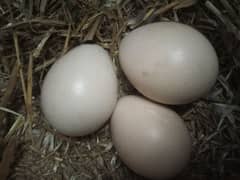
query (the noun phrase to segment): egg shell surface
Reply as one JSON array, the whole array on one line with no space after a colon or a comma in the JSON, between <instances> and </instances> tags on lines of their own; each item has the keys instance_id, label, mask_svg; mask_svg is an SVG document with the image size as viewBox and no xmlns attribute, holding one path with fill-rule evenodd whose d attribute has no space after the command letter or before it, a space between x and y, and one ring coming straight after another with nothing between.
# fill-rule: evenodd
<instances>
[{"instance_id":1,"label":"egg shell surface","mask_svg":"<svg viewBox=\"0 0 240 180\"><path fill-rule=\"evenodd\" d=\"M86 45L81 45L74 48L68 52L58 60L56 62L50 69L43 82L41 93L41 108L46 118L53 127L59 132L69 136L83 136L94 132L100 128L109 118L116 104L118 93L118 85L116 75L109 54L101 46L93 44L84 44Z\"/></svg>"},{"instance_id":2,"label":"egg shell surface","mask_svg":"<svg viewBox=\"0 0 240 180\"><path fill-rule=\"evenodd\" d=\"M175 176L182 171L189 161L191 152L191 139L188 131L183 121L180 116L170 109L162 105L157 104L143 98L136 96L125 96L119 100L117 104L111 119L111 130L113 143L120 157L125 164L136 173L145 177L155 179L167 179Z\"/></svg>"},{"instance_id":3,"label":"egg shell surface","mask_svg":"<svg viewBox=\"0 0 240 180\"><path fill-rule=\"evenodd\" d=\"M218 73L218 60L217 55L213 47L207 38L198 31L188 25L172 22L159 22L142 26L134 30L124 37L120 44L119 54L120 62L122 68L127 77L137 90L145 96L155 101L167 104L186 104L196 100L201 97L207 94L216 81Z\"/></svg>"}]
</instances>

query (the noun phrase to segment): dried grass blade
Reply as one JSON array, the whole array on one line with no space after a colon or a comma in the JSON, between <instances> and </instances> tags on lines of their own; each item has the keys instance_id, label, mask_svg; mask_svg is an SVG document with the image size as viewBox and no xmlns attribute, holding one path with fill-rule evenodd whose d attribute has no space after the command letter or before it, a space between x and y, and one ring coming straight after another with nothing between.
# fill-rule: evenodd
<instances>
[{"instance_id":1,"label":"dried grass blade","mask_svg":"<svg viewBox=\"0 0 240 180\"><path fill-rule=\"evenodd\" d=\"M27 86L27 107L28 121L32 122L32 80L33 64L33 58L31 53L29 59L28 71Z\"/></svg>"},{"instance_id":2,"label":"dried grass blade","mask_svg":"<svg viewBox=\"0 0 240 180\"><path fill-rule=\"evenodd\" d=\"M50 32L54 29L53 28L51 29L47 32L45 36L40 42L35 50L34 49L33 56L34 58L38 58L44 46L50 37L52 33Z\"/></svg>"},{"instance_id":3,"label":"dried grass blade","mask_svg":"<svg viewBox=\"0 0 240 180\"><path fill-rule=\"evenodd\" d=\"M93 40L94 37L98 28L98 27L100 24L102 17L103 16L99 16L97 17L96 18L96 19L94 23L89 31L85 37L84 40L85 41Z\"/></svg>"},{"instance_id":4,"label":"dried grass blade","mask_svg":"<svg viewBox=\"0 0 240 180\"><path fill-rule=\"evenodd\" d=\"M69 42L71 38L71 26L69 23L68 28L67 37L66 37L63 50L62 55L64 55L68 50Z\"/></svg>"},{"instance_id":5,"label":"dried grass blade","mask_svg":"<svg viewBox=\"0 0 240 180\"><path fill-rule=\"evenodd\" d=\"M27 105L27 95L25 82L23 73L22 66L20 58L20 54L19 47L18 38L16 32L14 32L13 35L15 49L17 58L17 62L19 67L19 72L21 81L22 89L23 92L25 105Z\"/></svg>"},{"instance_id":6,"label":"dried grass blade","mask_svg":"<svg viewBox=\"0 0 240 180\"><path fill-rule=\"evenodd\" d=\"M178 4L175 8L174 6L174 9L180 9L189 7L194 5L199 1L197 0L180 0L179 6Z\"/></svg>"}]
</instances>

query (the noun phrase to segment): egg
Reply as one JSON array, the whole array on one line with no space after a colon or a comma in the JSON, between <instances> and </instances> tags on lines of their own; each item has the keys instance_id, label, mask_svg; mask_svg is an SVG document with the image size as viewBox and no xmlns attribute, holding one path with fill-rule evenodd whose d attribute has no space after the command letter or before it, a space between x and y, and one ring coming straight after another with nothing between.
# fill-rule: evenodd
<instances>
[{"instance_id":1,"label":"egg","mask_svg":"<svg viewBox=\"0 0 240 180\"><path fill-rule=\"evenodd\" d=\"M218 60L217 55L213 47L205 36L190 26L173 22L157 22L140 27L134 30L124 37L120 44L119 53L120 64L127 77L137 90L145 96L155 101L167 104L186 104L196 100L201 97L207 94L216 81L218 73Z\"/></svg>"},{"instance_id":2,"label":"egg","mask_svg":"<svg viewBox=\"0 0 240 180\"><path fill-rule=\"evenodd\" d=\"M183 121L180 116L170 109L168 108L137 96L125 96L119 100L117 104L111 119L111 131L113 143L120 157L125 164L136 173L145 177L155 179L165 179L174 177L183 170L189 160L191 152L191 139L188 131Z\"/></svg>"},{"instance_id":3,"label":"egg","mask_svg":"<svg viewBox=\"0 0 240 180\"><path fill-rule=\"evenodd\" d=\"M43 82L41 93L41 106L43 113L50 124L58 131L63 134L70 136L83 136L92 133L101 127L109 118L116 104L118 93L118 85L116 76L110 56L103 48L98 45L90 44L86 44L75 47L57 61L50 69Z\"/></svg>"}]
</instances>

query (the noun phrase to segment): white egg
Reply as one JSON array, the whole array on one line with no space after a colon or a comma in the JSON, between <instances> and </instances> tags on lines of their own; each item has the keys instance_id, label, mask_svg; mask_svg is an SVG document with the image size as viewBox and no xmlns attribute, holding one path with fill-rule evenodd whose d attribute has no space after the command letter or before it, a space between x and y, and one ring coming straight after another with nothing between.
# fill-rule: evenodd
<instances>
[{"instance_id":1,"label":"white egg","mask_svg":"<svg viewBox=\"0 0 240 180\"><path fill-rule=\"evenodd\" d=\"M180 116L170 109L162 105L157 104L140 97L134 96L126 96L119 100L114 111L111 121L111 130L113 143L121 158L128 167L138 174L149 178L160 179L172 178L182 171L190 159L191 149L191 139L187 129L183 121Z\"/></svg>"},{"instance_id":2,"label":"white egg","mask_svg":"<svg viewBox=\"0 0 240 180\"><path fill-rule=\"evenodd\" d=\"M160 22L158 23L149 24L138 28L129 33L121 42L119 53L121 66L126 75L135 88L145 96L155 101L168 104L185 104L193 101L205 95L209 91L216 81L218 73L218 59L215 50L208 40L201 33L189 26L183 24L172 22Z\"/></svg>"},{"instance_id":3,"label":"white egg","mask_svg":"<svg viewBox=\"0 0 240 180\"><path fill-rule=\"evenodd\" d=\"M71 50L57 61L51 68L44 79L41 92L41 108L46 118L55 129L61 133L71 136L83 136L92 133L101 127L109 118L116 104L118 93L118 87L116 75L109 55L103 48L98 45L93 45L88 44L84 45L81 45Z\"/></svg>"}]
</instances>

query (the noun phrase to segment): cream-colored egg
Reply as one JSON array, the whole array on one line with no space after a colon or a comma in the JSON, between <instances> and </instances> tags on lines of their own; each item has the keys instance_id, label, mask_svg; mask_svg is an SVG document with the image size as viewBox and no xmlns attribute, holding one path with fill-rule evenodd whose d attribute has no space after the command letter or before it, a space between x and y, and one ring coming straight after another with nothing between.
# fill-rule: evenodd
<instances>
[{"instance_id":1,"label":"cream-colored egg","mask_svg":"<svg viewBox=\"0 0 240 180\"><path fill-rule=\"evenodd\" d=\"M128 167L138 174L149 178L158 179L164 179L173 177L180 173L186 165L190 157L191 151L191 139L183 120L175 112L170 109L137 96L125 96L118 101L111 120L111 130L113 143L121 158Z\"/></svg>"},{"instance_id":2,"label":"cream-colored egg","mask_svg":"<svg viewBox=\"0 0 240 180\"><path fill-rule=\"evenodd\" d=\"M185 104L193 101L205 95L215 83L218 73L218 59L215 50L208 40L199 32L188 25L172 22L160 22L158 23L149 24L136 29L128 34L122 41L120 44L119 54L121 67L130 81L136 88L140 92L145 96L155 101L168 104Z\"/></svg>"},{"instance_id":3,"label":"cream-colored egg","mask_svg":"<svg viewBox=\"0 0 240 180\"><path fill-rule=\"evenodd\" d=\"M73 136L80 136L89 134L100 128L109 118L115 106L117 98L118 89L117 80L110 57L106 51L101 46L87 44L85 45L81 45L71 50L57 61L51 68L47 74L44 80L41 93L41 108L46 118L53 127L60 132L66 135Z\"/></svg>"}]
</instances>

